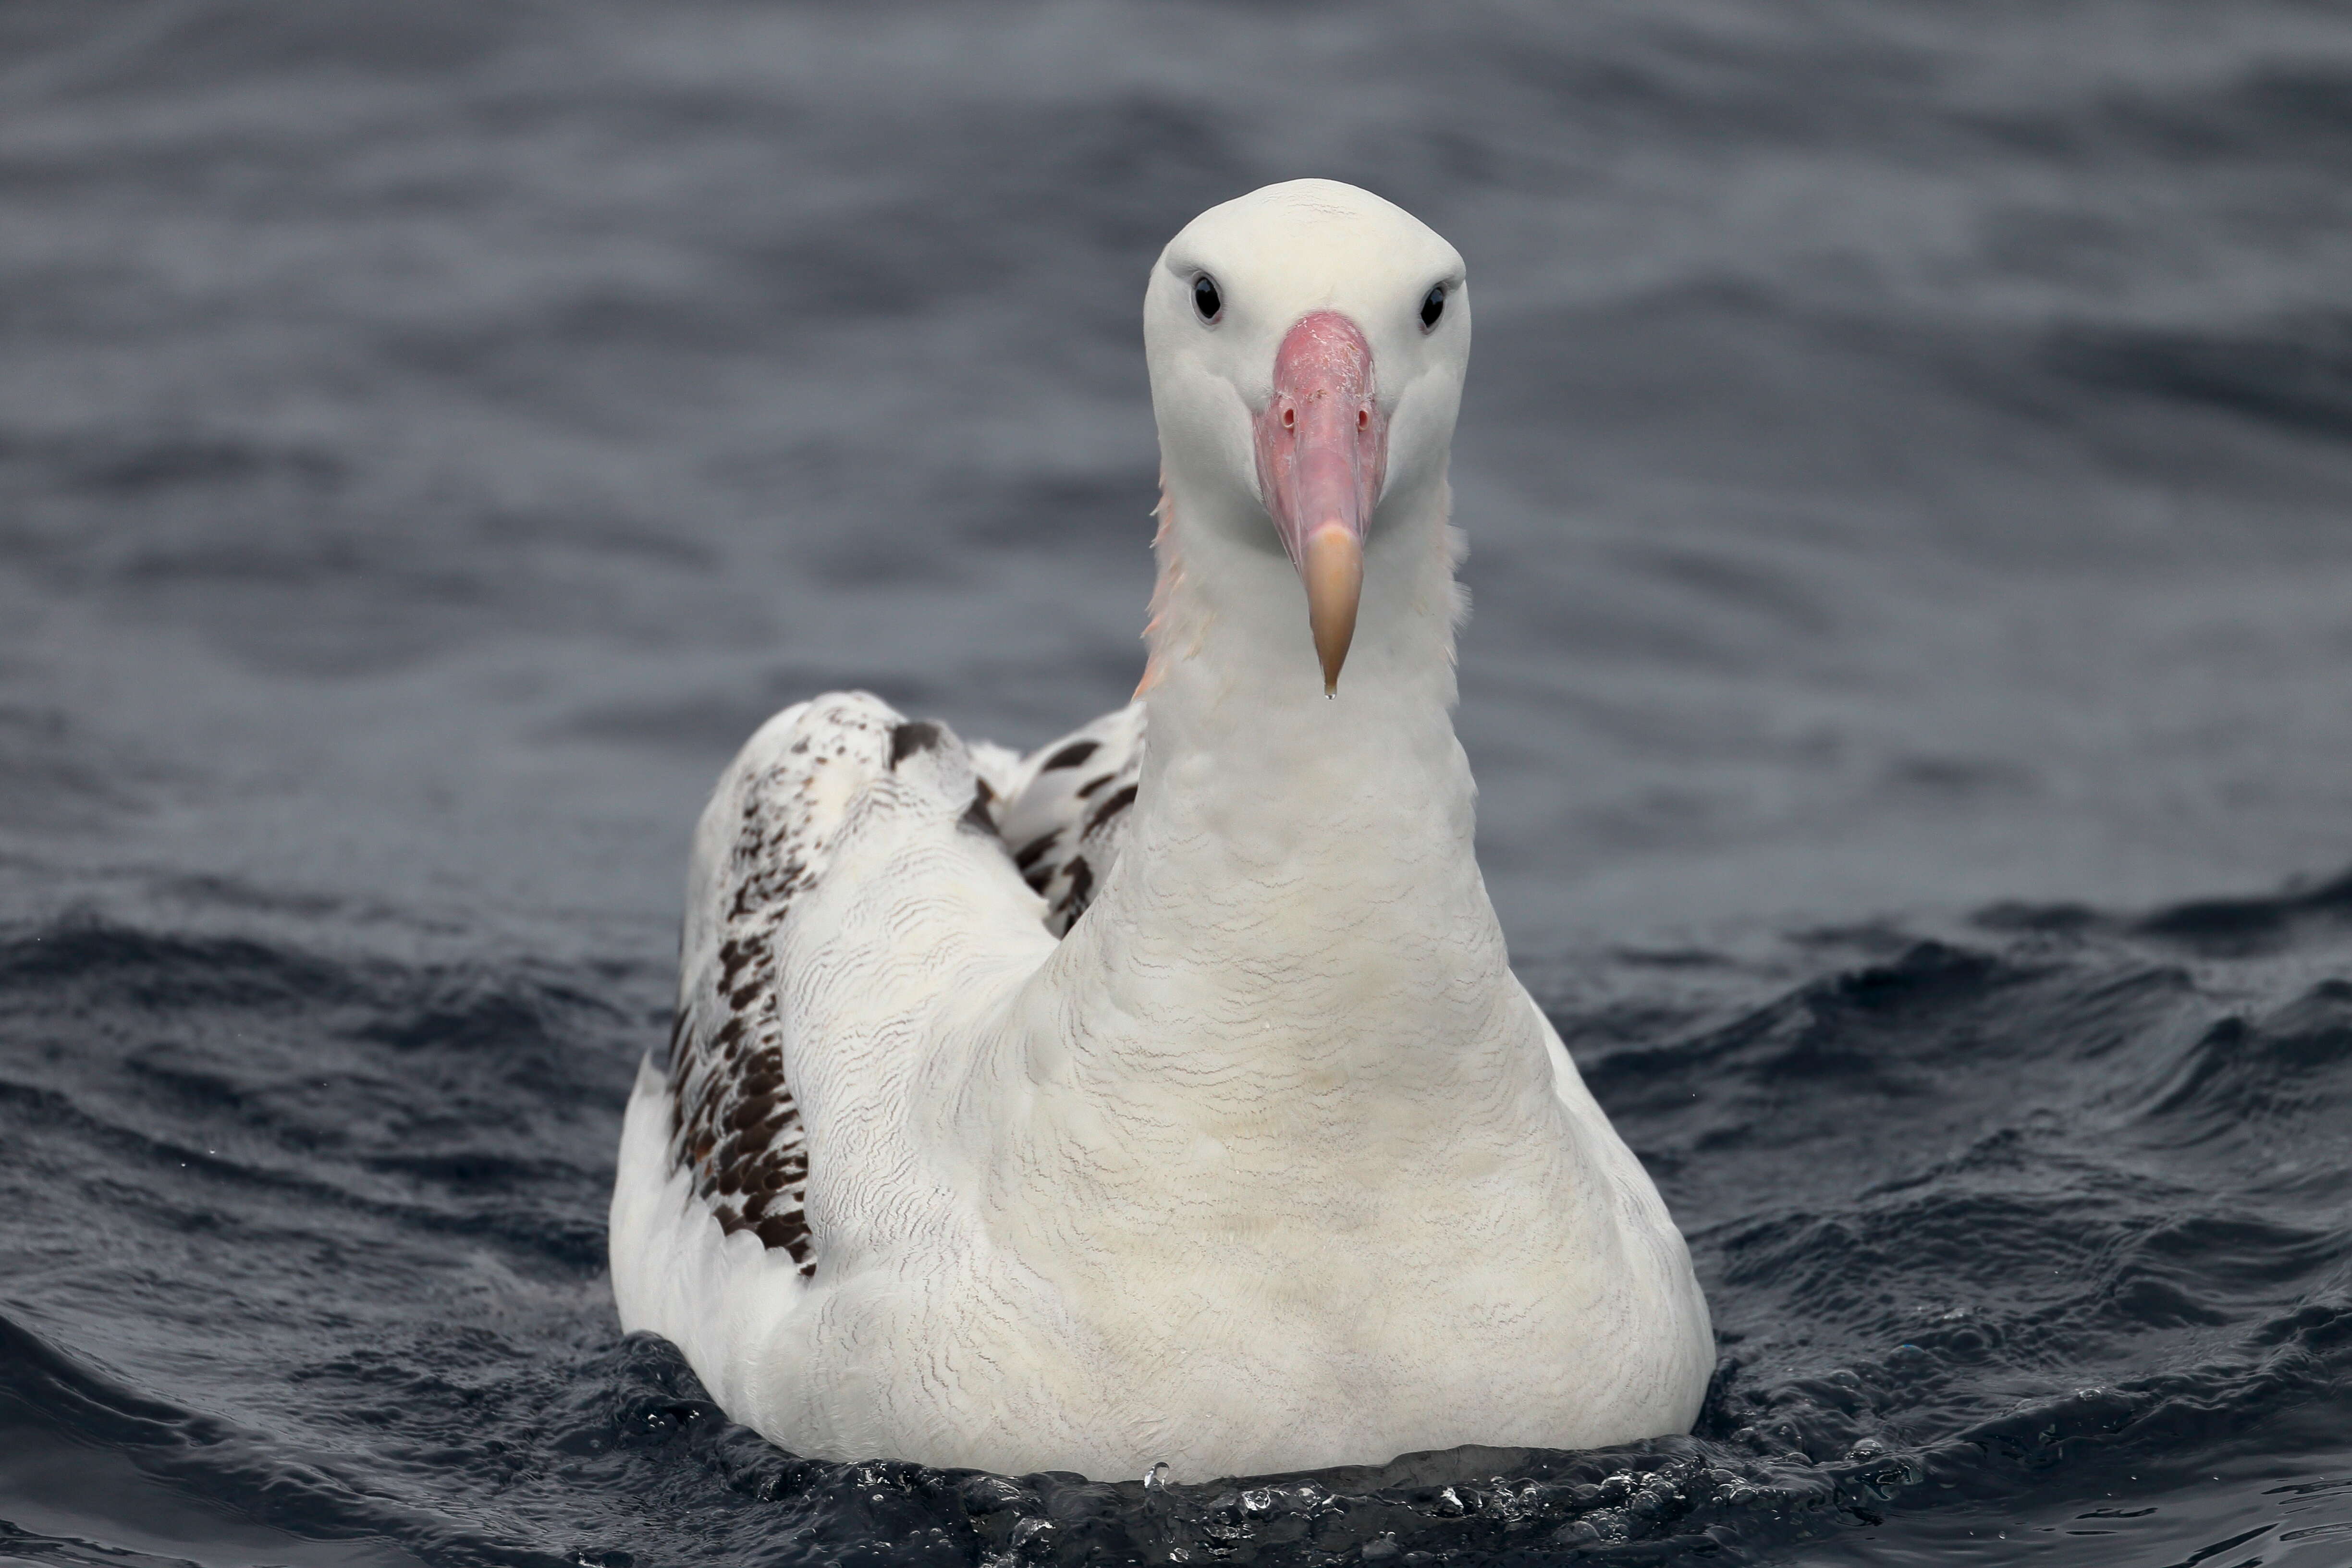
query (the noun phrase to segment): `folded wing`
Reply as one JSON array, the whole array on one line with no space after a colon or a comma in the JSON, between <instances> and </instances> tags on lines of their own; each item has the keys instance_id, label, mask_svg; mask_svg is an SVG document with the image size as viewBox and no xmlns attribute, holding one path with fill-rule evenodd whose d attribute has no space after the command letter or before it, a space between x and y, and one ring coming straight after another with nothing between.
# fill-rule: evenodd
<instances>
[{"instance_id":1,"label":"folded wing","mask_svg":"<svg viewBox=\"0 0 2352 1568\"><path fill-rule=\"evenodd\" d=\"M889 1075L843 1057L871 1052L894 1018L923 1016L956 981L958 960L1034 944L1040 920L1055 938L1066 933L1115 860L1134 793L1143 728L1139 703L1114 712L1023 758L984 743L969 749L942 725L906 718L866 693L834 693L782 711L756 733L721 780L698 829L689 886L678 1001L663 1080L666 1168L638 1181L687 1179L694 1197L728 1237L747 1230L811 1279L819 1266L827 1221L842 1205L811 1203L810 1090L826 1086L848 1130L816 1141L818 1159L855 1157L879 1107L851 1103L886 1093Z\"/></svg>"}]
</instances>

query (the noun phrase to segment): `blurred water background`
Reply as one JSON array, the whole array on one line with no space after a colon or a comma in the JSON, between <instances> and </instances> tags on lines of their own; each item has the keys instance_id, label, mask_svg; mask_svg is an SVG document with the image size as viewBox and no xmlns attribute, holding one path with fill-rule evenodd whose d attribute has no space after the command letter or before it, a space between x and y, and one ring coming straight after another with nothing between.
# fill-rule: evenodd
<instances>
[{"instance_id":1,"label":"blurred water background","mask_svg":"<svg viewBox=\"0 0 2352 1568\"><path fill-rule=\"evenodd\" d=\"M2352 12L2324 0L1226 4L9 0L0 28L0 1561L63 1563L1721 1563L2282 1565L2352 1558ZM618 1338L603 1270L603 1215L625 1086L665 1027L687 831L718 767L767 711L818 689L859 685L972 735L1031 745L1124 700L1138 673L1155 462L1137 321L1149 262L1197 209L1307 173L1365 184L1430 221L1468 257L1479 331L1454 470L1475 610L1463 647L1461 731L1482 784L1481 851L1520 965L1691 1236L1725 1345L1698 1435L1596 1456L1470 1452L1264 1485L1142 1489L793 1460L723 1422L666 1346Z\"/></svg>"}]
</instances>

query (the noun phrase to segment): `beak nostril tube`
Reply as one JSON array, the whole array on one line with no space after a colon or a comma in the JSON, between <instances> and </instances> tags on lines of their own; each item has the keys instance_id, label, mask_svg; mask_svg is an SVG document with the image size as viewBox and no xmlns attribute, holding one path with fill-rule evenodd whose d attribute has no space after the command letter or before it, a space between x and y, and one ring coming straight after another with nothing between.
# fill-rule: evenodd
<instances>
[{"instance_id":1,"label":"beak nostril tube","mask_svg":"<svg viewBox=\"0 0 2352 1568\"><path fill-rule=\"evenodd\" d=\"M1362 589L1365 536L1385 478L1387 425L1375 402L1372 350L1356 323L1337 310L1312 311L1292 326L1276 353L1270 401L1255 418L1256 453L1264 503L1306 591L1311 636L1327 696L1335 694L1341 666L1351 644Z\"/></svg>"}]
</instances>

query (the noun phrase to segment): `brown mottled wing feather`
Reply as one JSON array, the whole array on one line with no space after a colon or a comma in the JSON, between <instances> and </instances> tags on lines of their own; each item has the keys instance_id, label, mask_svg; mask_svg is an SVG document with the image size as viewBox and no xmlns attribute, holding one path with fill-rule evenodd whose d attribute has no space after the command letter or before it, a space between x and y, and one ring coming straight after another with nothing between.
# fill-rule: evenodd
<instances>
[{"instance_id":1,"label":"brown mottled wing feather","mask_svg":"<svg viewBox=\"0 0 2352 1568\"><path fill-rule=\"evenodd\" d=\"M1140 704L1116 711L1023 759L985 744L970 750L937 723L908 721L869 695L826 695L778 715L756 735L720 784L698 830L677 1012L669 1049L670 1158L728 1234L751 1229L767 1247L785 1249L804 1277L814 1277L815 1250L808 1219L809 1145L793 1084L779 937L794 905L818 884L850 806L874 789L902 800L919 795L961 831L1002 838L1029 886L1047 900L1046 927L1065 935L1114 863L1135 791L1144 727Z\"/></svg>"},{"instance_id":2,"label":"brown mottled wing feather","mask_svg":"<svg viewBox=\"0 0 2352 1568\"><path fill-rule=\"evenodd\" d=\"M1135 800L1144 740L1144 710L1140 701L1106 715L1024 758L1017 773L999 786L1010 795L995 811L1003 837L1027 884L1048 901L1047 926L1056 935L1066 935L1108 875L1124 840L1129 809Z\"/></svg>"},{"instance_id":3,"label":"brown mottled wing feather","mask_svg":"<svg viewBox=\"0 0 2352 1568\"><path fill-rule=\"evenodd\" d=\"M668 1070L672 1168L691 1171L696 1192L729 1234L750 1228L768 1247L786 1249L804 1277L814 1275L814 1249L804 1205L809 1172L807 1140L790 1080L777 936L796 899L815 885L848 806L884 773L898 775L912 757L963 748L939 724L905 720L870 695L849 693L819 698L780 715L755 738L721 784L699 830ZM972 795L957 828L994 837L992 788L958 768ZM896 787L922 788L909 773Z\"/></svg>"}]
</instances>

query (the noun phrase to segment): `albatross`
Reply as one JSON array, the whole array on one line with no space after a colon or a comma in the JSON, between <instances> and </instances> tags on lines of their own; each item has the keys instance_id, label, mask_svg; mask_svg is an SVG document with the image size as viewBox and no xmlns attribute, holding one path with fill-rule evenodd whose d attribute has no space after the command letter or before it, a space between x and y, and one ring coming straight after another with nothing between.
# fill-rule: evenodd
<instances>
[{"instance_id":1,"label":"albatross","mask_svg":"<svg viewBox=\"0 0 2352 1568\"><path fill-rule=\"evenodd\" d=\"M1714 1367L1709 1317L1681 1234L1510 964L1474 852L1474 780L1454 730L1455 631L1465 613L1446 472L1472 332L1463 259L1439 235L1381 197L1331 181L1275 184L1203 212L1159 257L1145 293L1144 334L1162 466L1146 673L1135 702L1024 757L854 692L816 696L771 718L723 773L693 840L676 1019L666 1062L646 1062L626 1110L610 1221L611 1275L622 1325L671 1340L728 1415L798 1454L993 1469L1202 1479L1360 1463L1469 1444L1586 1448L1689 1429Z\"/></svg>"}]
</instances>

